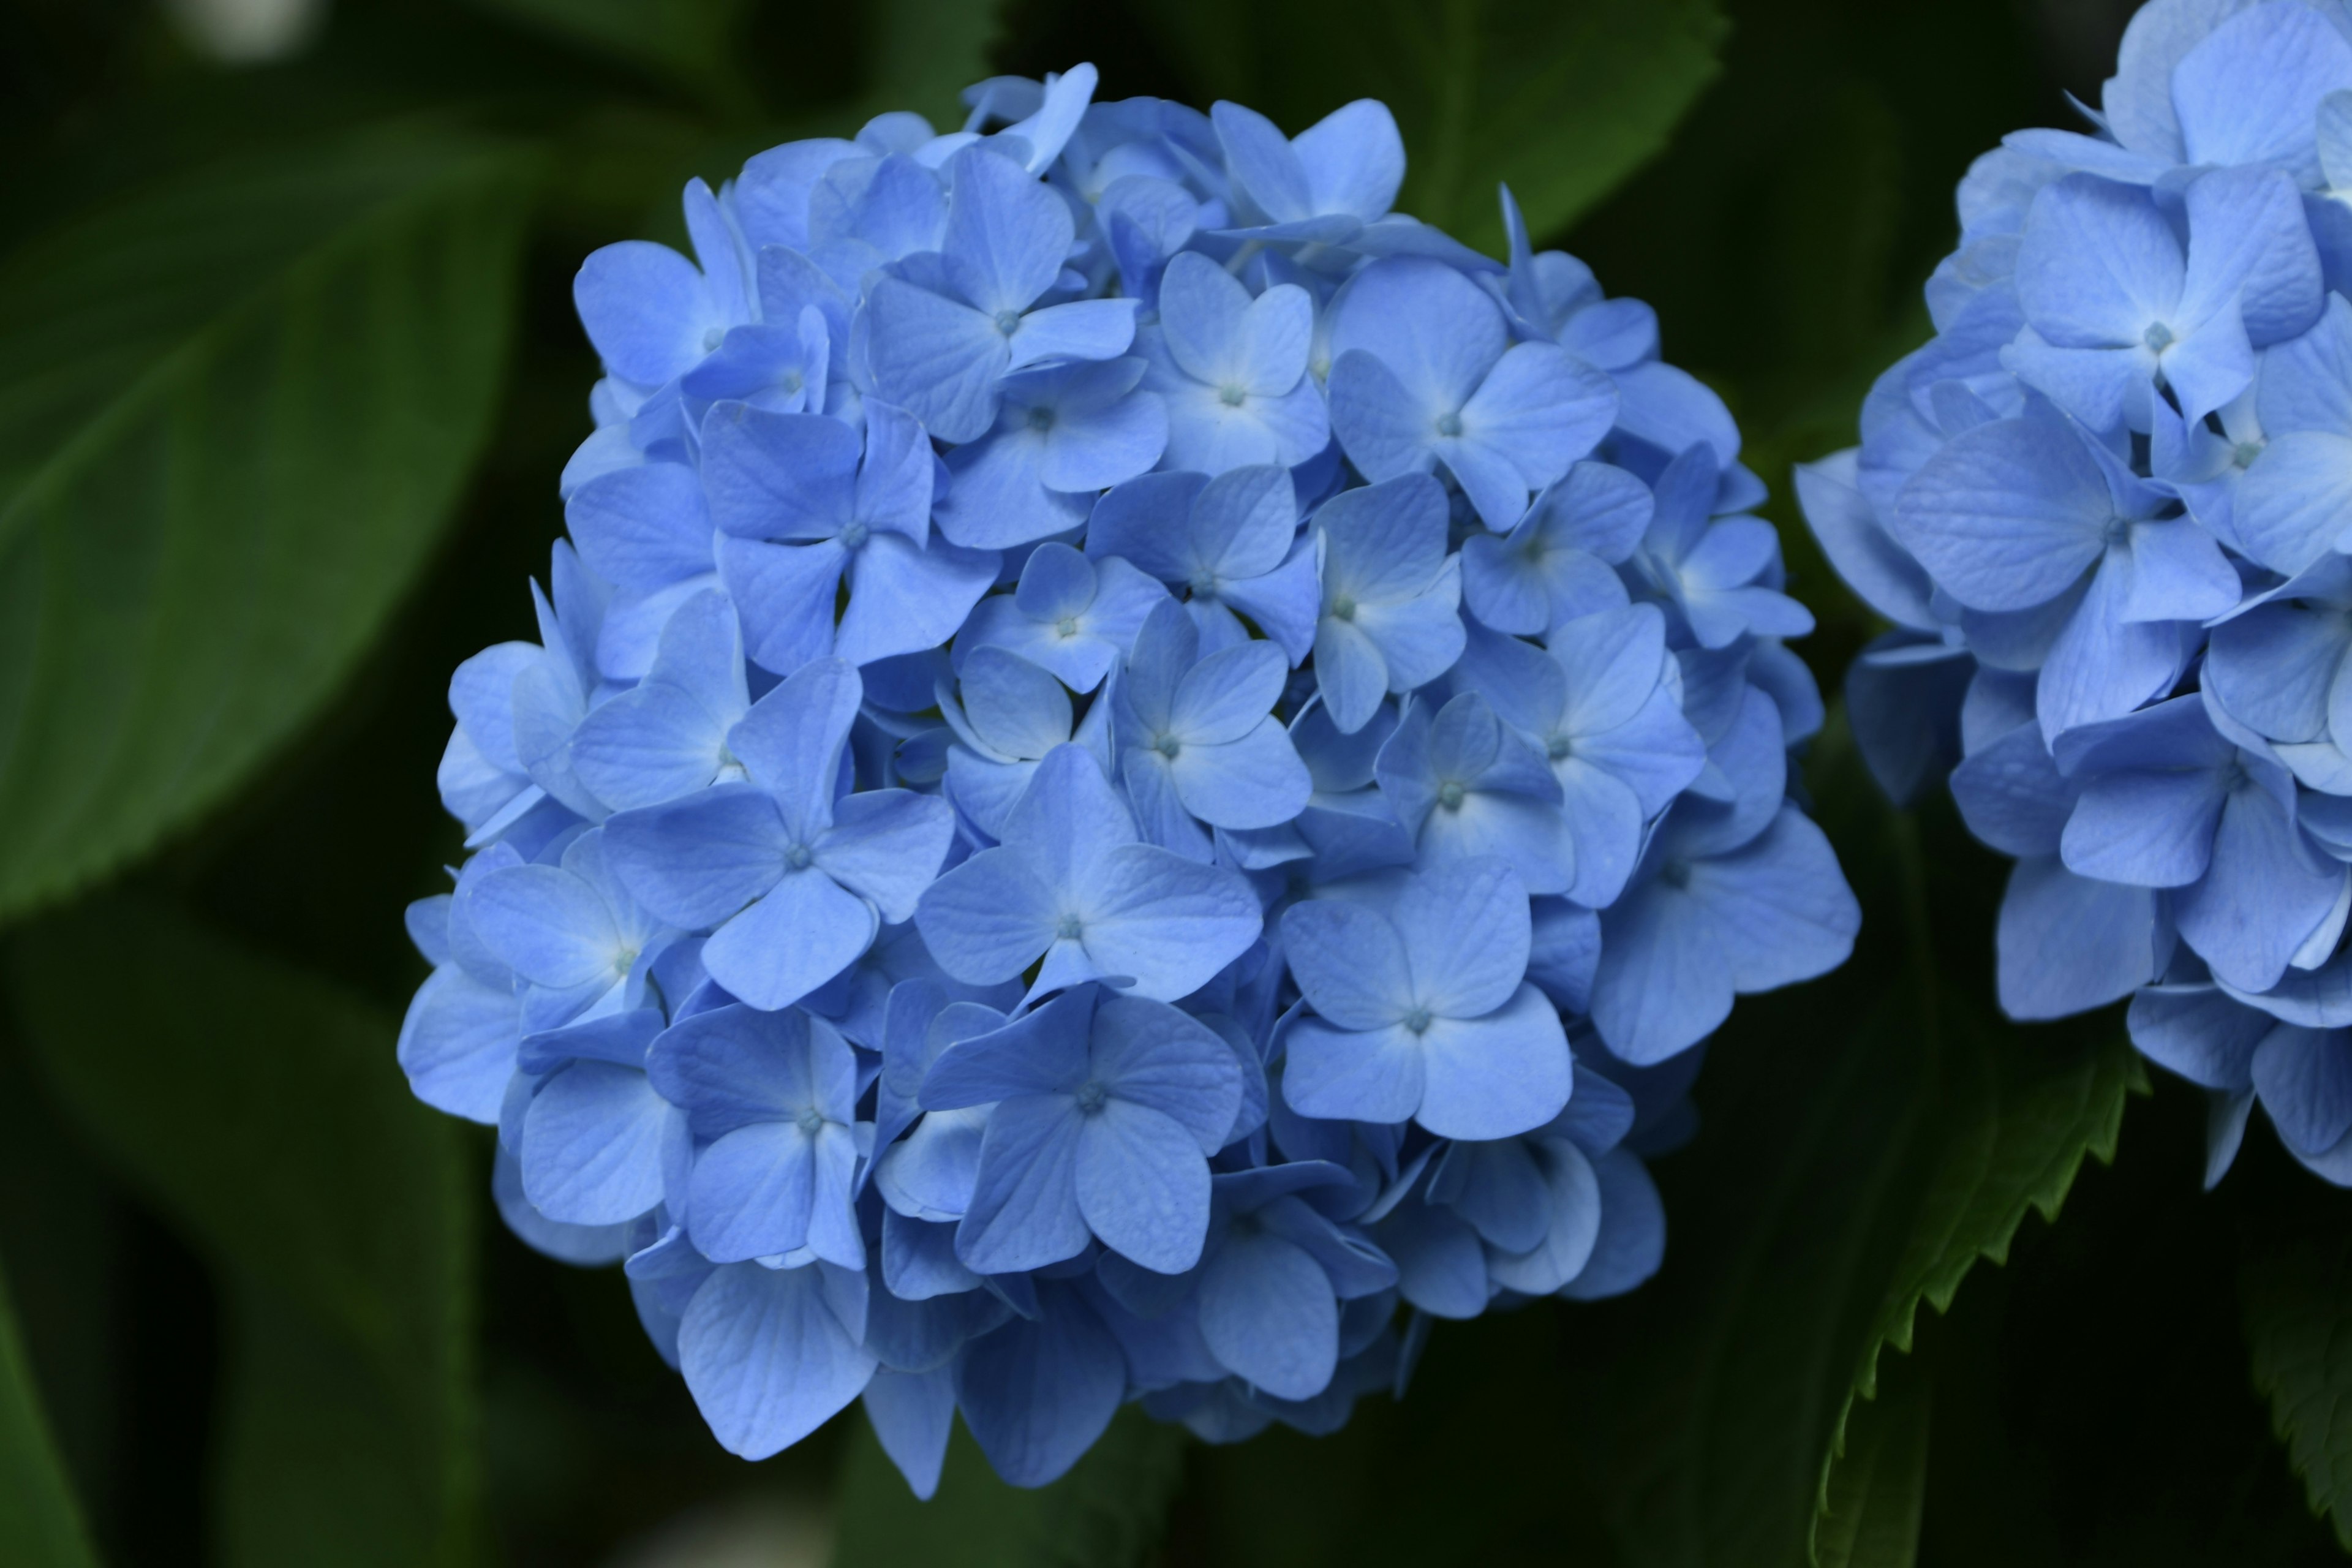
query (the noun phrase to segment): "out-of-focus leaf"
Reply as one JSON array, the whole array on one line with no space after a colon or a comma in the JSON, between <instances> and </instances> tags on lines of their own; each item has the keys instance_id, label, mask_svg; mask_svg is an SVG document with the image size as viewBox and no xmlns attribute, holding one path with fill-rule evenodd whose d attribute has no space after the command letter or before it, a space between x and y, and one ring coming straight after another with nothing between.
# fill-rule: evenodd
<instances>
[{"instance_id":1,"label":"out-of-focus leaf","mask_svg":"<svg viewBox=\"0 0 2352 1568\"><path fill-rule=\"evenodd\" d=\"M221 800L335 691L428 554L486 438L501 379L534 159L513 146L466 135L385 132L236 163L114 205L0 261L0 921L57 897L117 867Z\"/></svg>"},{"instance_id":2,"label":"out-of-focus leaf","mask_svg":"<svg viewBox=\"0 0 2352 1568\"><path fill-rule=\"evenodd\" d=\"M1069 1474L1047 1487L1032 1490L1012 1488L995 1477L977 1446L959 1425L937 1495L928 1502L917 1500L865 1421L858 1420L837 1496L838 1539L834 1568L933 1568L950 1562L960 1568L1131 1568L1158 1544L1181 1474L1187 1434L1128 1407Z\"/></svg>"},{"instance_id":3,"label":"out-of-focus leaf","mask_svg":"<svg viewBox=\"0 0 2352 1568\"><path fill-rule=\"evenodd\" d=\"M1845 1451L1832 1472L1812 1542L1818 1568L1911 1568L1916 1563L1927 1484L1934 1368L1925 1349L1916 1349L1898 1364L1883 1368L1878 1392L1872 1400L1853 1406L1845 1427Z\"/></svg>"},{"instance_id":4,"label":"out-of-focus leaf","mask_svg":"<svg viewBox=\"0 0 2352 1568\"><path fill-rule=\"evenodd\" d=\"M1559 231L1650 159L1715 74L1727 24L1710 0L1324 0L1266 6L1249 0L1150 0L1147 12L1192 77L1200 99L1233 98L1265 113L1293 135L1342 103L1366 96L1385 100L1396 114L1408 154L1408 175L1399 207L1493 254L1503 243L1495 186L1507 181L1538 237Z\"/></svg>"},{"instance_id":5,"label":"out-of-focus leaf","mask_svg":"<svg viewBox=\"0 0 2352 1568\"><path fill-rule=\"evenodd\" d=\"M55 1447L5 1292L5 1280L0 1280L0 1560L26 1568L94 1568L95 1561L77 1504Z\"/></svg>"},{"instance_id":6,"label":"out-of-focus leaf","mask_svg":"<svg viewBox=\"0 0 2352 1568\"><path fill-rule=\"evenodd\" d=\"M1578 1338L1590 1351L1571 1363L1570 1400L1576 1407L1639 1412L1629 1429L1605 1421L1578 1428L1622 1557L1639 1568L1745 1568L1806 1562L1823 1505L1846 1486L1835 1475L1852 1401L1874 1392L1880 1346L1910 1347L1919 1301L1944 1309L1979 1257L2000 1259L2029 1209L2053 1216L2084 1155L2111 1156L2136 1061L2113 1020L2032 1034L1990 1022L1984 984L1990 914L1964 895L1975 853L1940 816L1936 847L1923 856L1917 824L1892 814L1862 774L1840 720L1816 746L1822 816L1864 902L1864 935L1853 960L1828 981L1742 1002L1713 1048L1697 1092L1704 1133L1657 1169L1673 1227L1667 1270L1633 1298L1597 1311ZM1936 937L1948 932L1960 962L1937 952Z\"/></svg>"},{"instance_id":7,"label":"out-of-focus leaf","mask_svg":"<svg viewBox=\"0 0 2352 1568\"><path fill-rule=\"evenodd\" d=\"M472 1205L456 1126L412 1100L393 1061L394 1024L325 983L247 952L157 906L121 897L82 906L26 930L13 944L10 967L28 1039L62 1101L121 1173L185 1231L231 1291L238 1321L215 1484L223 1561L241 1568L440 1563L466 1558L475 1523L471 1337Z\"/></svg>"},{"instance_id":8,"label":"out-of-focus leaf","mask_svg":"<svg viewBox=\"0 0 2352 1568\"><path fill-rule=\"evenodd\" d=\"M998 0L877 0L867 6L872 54L868 99L881 109L912 110L928 116L940 131L954 130L964 113L958 93L989 74L989 53L999 29Z\"/></svg>"},{"instance_id":9,"label":"out-of-focus leaf","mask_svg":"<svg viewBox=\"0 0 2352 1568\"><path fill-rule=\"evenodd\" d=\"M2331 1518L2339 1543L2352 1552L2352 1240L2340 1236L2267 1248L2248 1259L2242 1274L2242 1290L2255 1383L2271 1403L2273 1425L2305 1487L2313 1511Z\"/></svg>"},{"instance_id":10,"label":"out-of-focus leaf","mask_svg":"<svg viewBox=\"0 0 2352 1568\"><path fill-rule=\"evenodd\" d=\"M474 0L477 5L537 30L622 62L636 66L698 88L730 89L734 75L730 58L745 8L743 0Z\"/></svg>"}]
</instances>

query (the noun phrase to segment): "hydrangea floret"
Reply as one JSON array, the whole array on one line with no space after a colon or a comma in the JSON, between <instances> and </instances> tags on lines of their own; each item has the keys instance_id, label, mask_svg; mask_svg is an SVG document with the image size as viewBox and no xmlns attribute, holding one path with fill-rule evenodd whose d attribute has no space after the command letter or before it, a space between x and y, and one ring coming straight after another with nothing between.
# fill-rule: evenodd
<instances>
[{"instance_id":1,"label":"hydrangea floret","mask_svg":"<svg viewBox=\"0 0 2352 1568\"><path fill-rule=\"evenodd\" d=\"M1892 624L1849 671L1846 689L1859 743L1883 784L1900 799L1945 779L1974 835L2014 861L1996 932L2000 999L2014 1018L2053 1019L2128 998L2131 1038L2149 1058L2212 1091L2208 1184L2228 1169L2258 1102L2294 1158L2332 1183L2352 1186L2352 13L2300 0L2153 0L2132 19L2087 131L2022 130L1978 160L1958 188L1961 242L1927 285L1935 338L1882 374L1864 405L1861 446L1799 471L1798 495L1824 551L1853 588Z\"/></svg>"},{"instance_id":2,"label":"hydrangea floret","mask_svg":"<svg viewBox=\"0 0 2352 1568\"><path fill-rule=\"evenodd\" d=\"M1859 916L1826 840L1787 798L1787 754L1822 722L1817 693L1781 639L1807 630L1720 400L1658 358L1654 320L1559 252L1534 253L1507 194L1507 264L1392 211L1404 151L1387 109L1359 101L1292 139L1239 106L1093 101L1094 70L980 84L957 131L904 114L758 154L725 186L685 193L692 256L635 241L591 256L574 297L603 363L591 435L562 476L569 533L534 599L539 632L462 665L439 784L471 854L409 924L432 968L406 1017L398 1054L421 1099L499 1130L494 1193L525 1241L573 1263L623 1262L646 1329L728 1449L772 1455L858 1400L917 1493L930 1494L958 1414L1006 1480L1037 1486L1065 1472L1128 1401L1214 1440L1339 1426L1364 1392L1402 1387L1433 1319L1630 1290L1659 1267L1665 1222L1644 1162L1690 1133L1687 1086L1735 995L1819 974L1846 957Z\"/></svg>"}]
</instances>

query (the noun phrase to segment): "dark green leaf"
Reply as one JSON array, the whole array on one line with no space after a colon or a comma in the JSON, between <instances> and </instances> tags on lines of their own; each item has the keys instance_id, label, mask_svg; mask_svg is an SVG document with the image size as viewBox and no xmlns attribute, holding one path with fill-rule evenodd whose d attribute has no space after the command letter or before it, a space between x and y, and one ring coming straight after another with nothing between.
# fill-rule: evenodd
<instances>
[{"instance_id":1,"label":"dark green leaf","mask_svg":"<svg viewBox=\"0 0 2352 1568\"><path fill-rule=\"evenodd\" d=\"M1883 1368L1877 1394L1848 1413L1843 1453L1831 1476L1823 1510L1814 1530L1813 1552L1820 1568L1912 1568L1916 1561L1927 1485L1934 1370L1924 1349L1916 1349L1897 1365Z\"/></svg>"},{"instance_id":2,"label":"dark green leaf","mask_svg":"<svg viewBox=\"0 0 2352 1568\"><path fill-rule=\"evenodd\" d=\"M0 1559L25 1568L91 1568L95 1562L78 1507L56 1449L6 1296L5 1280L0 1280Z\"/></svg>"},{"instance_id":3,"label":"dark green leaf","mask_svg":"<svg viewBox=\"0 0 2352 1568\"><path fill-rule=\"evenodd\" d=\"M60 1099L121 1173L184 1229L232 1290L238 1325L218 1485L225 1559L234 1564L414 1564L462 1559L474 1524L471 1352L472 1203L457 1126L411 1099L393 1058L394 1025L330 985L246 952L154 905L121 898L78 908L23 932L10 954L27 1037Z\"/></svg>"},{"instance_id":4,"label":"dark green leaf","mask_svg":"<svg viewBox=\"0 0 2352 1568\"><path fill-rule=\"evenodd\" d=\"M2113 1022L2034 1034L1994 1024L1980 987L1937 982L1982 974L1990 913L1956 890L1985 879L1948 813L1937 818L1935 847L1923 855L1916 823L1891 814L1862 776L1841 721L1817 745L1823 816L1864 905L1864 938L1853 961L1827 982L1743 1001L1714 1047L1697 1091L1705 1129L1690 1147L1657 1166L1674 1228L1667 1269L1645 1289L1595 1314L1580 1338L1592 1349L1570 1373L1576 1404L1635 1412L1633 1439L1607 1422L1581 1430L1624 1557L1638 1565L1788 1565L1806 1561L1822 1503L1841 1491L1835 1460L1853 1399L1874 1389L1880 1346L1909 1347L1919 1301L1944 1308L1979 1256L2000 1259L2029 1209L2053 1215L2084 1154L2111 1155L2135 1059ZM1932 950L1938 932L1951 933L1958 963Z\"/></svg>"},{"instance_id":5,"label":"dark green leaf","mask_svg":"<svg viewBox=\"0 0 2352 1568\"><path fill-rule=\"evenodd\" d=\"M877 0L867 8L873 50L869 98L885 108L917 110L943 131L956 128L964 111L958 96L962 89L989 76L989 54L999 26L997 0Z\"/></svg>"},{"instance_id":6,"label":"dark green leaf","mask_svg":"<svg viewBox=\"0 0 2352 1568\"><path fill-rule=\"evenodd\" d=\"M237 163L112 207L0 262L0 920L20 913L111 869L220 801L335 691L427 556L488 433L506 353L531 160L509 146L456 135L388 132Z\"/></svg>"},{"instance_id":7,"label":"dark green leaf","mask_svg":"<svg viewBox=\"0 0 2352 1568\"><path fill-rule=\"evenodd\" d=\"M743 0L475 0L476 4L531 28L625 63L638 66L694 87L728 92L735 89L731 56L745 7Z\"/></svg>"},{"instance_id":8,"label":"dark green leaf","mask_svg":"<svg viewBox=\"0 0 2352 1568\"><path fill-rule=\"evenodd\" d=\"M1035 1490L1014 1489L997 1479L971 1436L958 1426L937 1497L925 1503L915 1499L865 1421L858 1420L838 1493L839 1538L834 1568L930 1568L951 1562L961 1568L1129 1568L1158 1544L1182 1470L1187 1434L1124 1408L1102 1438L1063 1479Z\"/></svg>"},{"instance_id":9,"label":"dark green leaf","mask_svg":"<svg viewBox=\"0 0 2352 1568\"><path fill-rule=\"evenodd\" d=\"M2338 1237L2274 1247L2247 1260L2242 1280L2247 1335L2252 1346L2254 1383L2271 1402L2274 1427L2305 1483L2313 1511L2332 1518L2338 1542L2352 1552L2352 1240Z\"/></svg>"},{"instance_id":10,"label":"dark green leaf","mask_svg":"<svg viewBox=\"0 0 2352 1568\"><path fill-rule=\"evenodd\" d=\"M1503 242L1495 187L1508 182L1538 238L1560 230L1662 149L1671 130L1715 75L1727 25L1710 0L1318 0L1271 7L1248 0L1150 0L1148 11L1192 76L1198 99L1234 98L1266 114L1293 135L1342 103L1367 96L1385 100L1399 119L1410 170L1399 207L1494 254Z\"/></svg>"}]
</instances>

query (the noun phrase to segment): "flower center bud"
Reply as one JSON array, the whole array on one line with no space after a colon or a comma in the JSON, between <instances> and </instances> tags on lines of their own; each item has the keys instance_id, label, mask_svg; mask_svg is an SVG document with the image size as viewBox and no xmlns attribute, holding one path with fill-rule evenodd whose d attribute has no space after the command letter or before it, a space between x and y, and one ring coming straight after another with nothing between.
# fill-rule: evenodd
<instances>
[{"instance_id":1,"label":"flower center bud","mask_svg":"<svg viewBox=\"0 0 2352 1568\"><path fill-rule=\"evenodd\" d=\"M1352 622L1358 611L1358 605L1351 595L1341 595L1333 601L1329 613L1336 618L1345 622Z\"/></svg>"},{"instance_id":2,"label":"flower center bud","mask_svg":"<svg viewBox=\"0 0 2352 1568\"><path fill-rule=\"evenodd\" d=\"M2239 442L2233 448L2232 460L2235 466L2241 468L2250 467L2261 455L2263 449L2263 443L2256 441Z\"/></svg>"},{"instance_id":3,"label":"flower center bud","mask_svg":"<svg viewBox=\"0 0 2352 1568\"><path fill-rule=\"evenodd\" d=\"M1220 401L1226 406L1238 408L1244 405L1247 395L1244 388L1235 384L1226 384L1219 389Z\"/></svg>"},{"instance_id":4,"label":"flower center bud","mask_svg":"<svg viewBox=\"0 0 2352 1568\"><path fill-rule=\"evenodd\" d=\"M1055 629L1058 636L1065 638L1075 637L1078 633L1078 627L1075 617L1066 616L1058 619L1055 624Z\"/></svg>"},{"instance_id":5,"label":"flower center bud","mask_svg":"<svg viewBox=\"0 0 2352 1568\"><path fill-rule=\"evenodd\" d=\"M1547 754L1549 759L1555 762L1563 760L1570 755L1572 749L1572 738L1563 732L1551 735L1547 743Z\"/></svg>"},{"instance_id":6,"label":"flower center bud","mask_svg":"<svg viewBox=\"0 0 2352 1568\"><path fill-rule=\"evenodd\" d=\"M1677 861L1669 861L1661 868L1660 879L1671 887L1680 889L1687 886L1690 876L1690 868L1687 863Z\"/></svg>"},{"instance_id":7,"label":"flower center bud","mask_svg":"<svg viewBox=\"0 0 2352 1568\"><path fill-rule=\"evenodd\" d=\"M799 1129L807 1136L814 1137L824 1128L825 1119L815 1108L812 1107L803 1110L796 1119Z\"/></svg>"},{"instance_id":8,"label":"flower center bud","mask_svg":"<svg viewBox=\"0 0 2352 1568\"><path fill-rule=\"evenodd\" d=\"M1173 735L1162 734L1153 742L1153 748L1160 754L1171 760L1177 757L1181 750L1181 742Z\"/></svg>"},{"instance_id":9,"label":"flower center bud","mask_svg":"<svg viewBox=\"0 0 2352 1568\"><path fill-rule=\"evenodd\" d=\"M1008 309L996 313L992 322L1001 334L1009 337L1018 329L1022 319L1020 312Z\"/></svg>"},{"instance_id":10,"label":"flower center bud","mask_svg":"<svg viewBox=\"0 0 2352 1568\"><path fill-rule=\"evenodd\" d=\"M1055 414L1052 408L1041 405L1030 408L1027 416L1027 425L1033 430L1042 434L1050 430L1055 422Z\"/></svg>"},{"instance_id":11,"label":"flower center bud","mask_svg":"<svg viewBox=\"0 0 2352 1568\"><path fill-rule=\"evenodd\" d=\"M854 521L842 528L836 537L839 543L846 550L856 551L869 540L870 533L868 526L861 521Z\"/></svg>"},{"instance_id":12,"label":"flower center bud","mask_svg":"<svg viewBox=\"0 0 2352 1568\"><path fill-rule=\"evenodd\" d=\"M2144 334L2144 343L2153 353L2161 354L2176 341L2174 333L2166 323L2158 322L2148 325Z\"/></svg>"},{"instance_id":13,"label":"flower center bud","mask_svg":"<svg viewBox=\"0 0 2352 1568\"><path fill-rule=\"evenodd\" d=\"M1445 781L1437 791L1439 805L1448 811L1459 811L1467 794L1465 786L1460 781Z\"/></svg>"},{"instance_id":14,"label":"flower center bud","mask_svg":"<svg viewBox=\"0 0 2352 1568\"><path fill-rule=\"evenodd\" d=\"M1079 940L1083 931L1083 921L1076 913L1066 913L1061 917L1056 929L1056 937L1060 940Z\"/></svg>"},{"instance_id":15,"label":"flower center bud","mask_svg":"<svg viewBox=\"0 0 2352 1568\"><path fill-rule=\"evenodd\" d=\"M1410 1032L1417 1036L1425 1033L1433 1020L1431 1012L1425 1007L1416 1006L1408 1013L1403 1020L1404 1025Z\"/></svg>"},{"instance_id":16,"label":"flower center bud","mask_svg":"<svg viewBox=\"0 0 2352 1568\"><path fill-rule=\"evenodd\" d=\"M713 327L706 330L702 339L702 348L705 353L709 353L718 349L723 341L725 332L723 328Z\"/></svg>"},{"instance_id":17,"label":"flower center bud","mask_svg":"<svg viewBox=\"0 0 2352 1568\"><path fill-rule=\"evenodd\" d=\"M782 858L788 870L797 871L807 868L813 862L812 853L805 845L796 843L786 848Z\"/></svg>"},{"instance_id":18,"label":"flower center bud","mask_svg":"<svg viewBox=\"0 0 2352 1568\"><path fill-rule=\"evenodd\" d=\"M1085 1114L1091 1115L1098 1113L1108 1097L1108 1088L1099 1081L1090 1079L1079 1088L1075 1096L1078 1110Z\"/></svg>"},{"instance_id":19,"label":"flower center bud","mask_svg":"<svg viewBox=\"0 0 2352 1568\"><path fill-rule=\"evenodd\" d=\"M1435 422L1436 432L1442 437L1455 437L1462 434L1463 426L1460 415L1456 412L1449 412L1440 416Z\"/></svg>"}]
</instances>

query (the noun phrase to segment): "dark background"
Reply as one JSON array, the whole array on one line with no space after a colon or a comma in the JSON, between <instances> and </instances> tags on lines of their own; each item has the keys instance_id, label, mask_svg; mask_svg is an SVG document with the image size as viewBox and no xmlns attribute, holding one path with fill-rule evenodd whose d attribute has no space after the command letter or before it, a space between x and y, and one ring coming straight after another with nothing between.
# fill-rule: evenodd
<instances>
[{"instance_id":1,"label":"dark background","mask_svg":"<svg viewBox=\"0 0 2352 1568\"><path fill-rule=\"evenodd\" d=\"M487 643L532 634L525 586L562 526L553 479L581 436L595 363L570 313L569 278L591 247L632 234L673 237L677 185L786 136L856 126L887 23L853 5L706 6L726 45L678 57L618 47L557 0L494 5L338 0L319 33L280 63L224 68L155 6L121 0L0 0L0 250L22 256L89 215L232 158L332 137L354 124L454 119L537 149L504 380L453 515L348 675L236 786L173 826L155 853L16 911L0 1013L0 1252L40 1400L100 1560L124 1567L282 1562L807 1563L823 1560L839 1473L853 1557L1239 1564L1804 1563L1821 1471L1856 1361L1911 1269L1909 1230L1969 1148L2034 1126L2053 1093L2118 1105L2133 1075L2116 1016L2027 1031L1990 1021L1990 914L2003 872L1936 803L1904 823L1869 795L1833 722L1809 772L1870 921L1854 965L1830 984L1742 1004L1699 1085L1700 1140L1659 1165L1673 1229L1665 1274L1628 1300L1440 1327L1406 1404L1368 1401L1344 1436L1171 1449L1132 1521L1056 1536L960 1468L940 1509L908 1523L854 1413L780 1458L751 1468L720 1452L639 1332L620 1279L557 1266L510 1239L488 1207L488 1133L404 1116L390 1028L421 974L398 916L461 850L432 793L450 668ZM1882 1398L1856 1410L1849 1453L1907 1453L1869 1423L1910 1411L1916 1508L1832 1562L2314 1564L2335 1560L2250 1372L2248 1322L2263 1281L2296 1266L2340 1310L2347 1202L2289 1163L2261 1125L2219 1194L2200 1195L2203 1102L2169 1080L2131 1097L2116 1165L2088 1162L2057 1226L2028 1216L2114 1129L2052 1136L2052 1173L1973 1221L2007 1267L1976 1267L1948 1316L1925 1311L1916 1352L1881 1355ZM2072 122L2066 94L2094 101L2130 6L2110 0L1726 0L1717 70L1657 154L1552 237L1662 315L1666 354L1720 389L1741 422L1818 634L1802 647L1828 691L1872 625L1822 566L1787 500L1789 466L1847 444L1869 379L1928 331L1918 287L1953 239L1952 184L2008 128ZM1107 97L1246 95L1292 128L1369 88L1349 63L1425 7L1268 0L1192 7L1144 0L1009 0L989 31L992 68L1032 74L1094 59ZM459 1181L433 1226L445 1399L383 1458L314 1472L317 1452L408 1418L380 1385L339 1415L331 1362L289 1361L307 1289L269 1259L310 1243L235 1183L282 1188L349 1194L398 1207L421 1171ZM283 1049L246 1079L279 1119L208 1145L207 1055L273 1029ZM1561 5L1488 5L1486 72L1542 44ZM342 1169L327 1099L349 1089L394 1128ZM314 1081L305 1064L327 1035L354 1039L352 1072ZM333 1533L378 1512L425 1530ZM1354 16L1375 43L1333 37Z\"/></svg>"}]
</instances>

